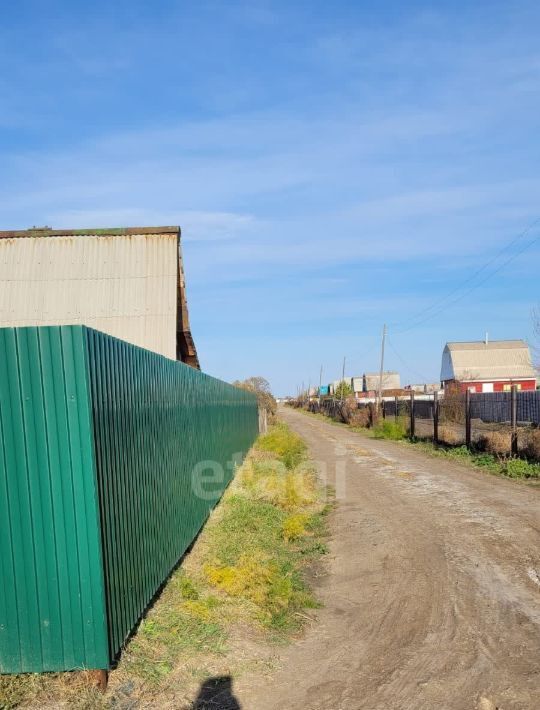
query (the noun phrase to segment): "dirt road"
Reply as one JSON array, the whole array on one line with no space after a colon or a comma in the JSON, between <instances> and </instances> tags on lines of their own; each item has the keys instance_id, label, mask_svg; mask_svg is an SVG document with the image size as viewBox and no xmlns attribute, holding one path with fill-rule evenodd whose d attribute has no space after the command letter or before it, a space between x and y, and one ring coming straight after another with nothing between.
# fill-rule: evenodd
<instances>
[{"instance_id":1,"label":"dirt road","mask_svg":"<svg viewBox=\"0 0 540 710\"><path fill-rule=\"evenodd\" d=\"M332 521L332 538L326 572L320 583L320 595L325 605L303 638L282 653L281 668L269 679L245 676L234 690L243 710L493 710L540 709L540 490L423 455L402 445L373 440L287 408L282 416L309 443L310 453L337 488L338 502Z\"/></svg>"}]
</instances>

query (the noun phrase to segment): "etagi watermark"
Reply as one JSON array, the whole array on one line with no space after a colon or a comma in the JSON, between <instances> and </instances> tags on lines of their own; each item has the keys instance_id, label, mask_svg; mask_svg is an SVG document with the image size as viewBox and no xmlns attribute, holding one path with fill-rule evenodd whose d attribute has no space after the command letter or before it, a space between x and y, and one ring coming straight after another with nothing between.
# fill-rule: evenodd
<instances>
[{"instance_id":1,"label":"etagi watermark","mask_svg":"<svg viewBox=\"0 0 540 710\"><path fill-rule=\"evenodd\" d=\"M257 480L257 486L261 492L277 496L282 495L303 497L308 489L312 486L313 474L315 473L325 500L335 499L342 500L346 498L347 476L347 449L339 444L334 447L335 458L332 462L311 460L302 462L290 470L282 461L270 459L257 462L256 470L247 466L244 473L245 482ZM203 460L195 464L191 472L191 489L194 496L203 501L216 502L221 496L225 487L230 483L244 459L243 452L236 452L225 465L215 460Z\"/></svg>"}]
</instances>

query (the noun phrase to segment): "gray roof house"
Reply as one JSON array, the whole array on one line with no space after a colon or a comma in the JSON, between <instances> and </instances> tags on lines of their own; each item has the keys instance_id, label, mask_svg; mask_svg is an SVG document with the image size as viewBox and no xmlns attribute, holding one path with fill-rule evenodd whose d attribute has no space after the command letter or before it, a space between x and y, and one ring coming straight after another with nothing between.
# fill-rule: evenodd
<instances>
[{"instance_id":1,"label":"gray roof house","mask_svg":"<svg viewBox=\"0 0 540 710\"><path fill-rule=\"evenodd\" d=\"M469 383L506 383L532 381L536 386L536 373L532 364L528 344L523 340L511 340L489 341L487 339L483 341L469 342L448 342L443 351L441 369L441 381L447 384L451 382Z\"/></svg>"}]
</instances>

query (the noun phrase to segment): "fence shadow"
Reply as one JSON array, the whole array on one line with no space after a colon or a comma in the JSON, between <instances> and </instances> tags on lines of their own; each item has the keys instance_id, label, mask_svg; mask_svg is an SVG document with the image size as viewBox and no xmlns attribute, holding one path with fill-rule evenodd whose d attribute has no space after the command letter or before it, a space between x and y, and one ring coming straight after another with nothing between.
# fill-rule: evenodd
<instances>
[{"instance_id":1,"label":"fence shadow","mask_svg":"<svg viewBox=\"0 0 540 710\"><path fill-rule=\"evenodd\" d=\"M241 710L241 705L235 697L232 691L232 677L227 675L208 678L201 686L199 693L193 704L191 705L190 710Z\"/></svg>"}]
</instances>

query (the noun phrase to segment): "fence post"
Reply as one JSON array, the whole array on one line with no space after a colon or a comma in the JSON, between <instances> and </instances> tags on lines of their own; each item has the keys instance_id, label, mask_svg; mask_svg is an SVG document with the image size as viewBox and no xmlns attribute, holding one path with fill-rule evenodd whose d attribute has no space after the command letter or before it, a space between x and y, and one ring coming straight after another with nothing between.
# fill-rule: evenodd
<instances>
[{"instance_id":1,"label":"fence post","mask_svg":"<svg viewBox=\"0 0 540 710\"><path fill-rule=\"evenodd\" d=\"M511 391L511 426L512 430L511 435L511 456L518 456L518 445L517 422L517 386L512 384Z\"/></svg>"},{"instance_id":2,"label":"fence post","mask_svg":"<svg viewBox=\"0 0 540 710\"><path fill-rule=\"evenodd\" d=\"M414 397L414 390L411 390L410 397L410 438L412 441L415 437L415 417L414 406L415 402Z\"/></svg>"},{"instance_id":3,"label":"fence post","mask_svg":"<svg viewBox=\"0 0 540 710\"><path fill-rule=\"evenodd\" d=\"M465 431L466 445L467 449L471 449L471 421L470 402L471 392L467 387L465 394Z\"/></svg>"},{"instance_id":4,"label":"fence post","mask_svg":"<svg viewBox=\"0 0 540 710\"><path fill-rule=\"evenodd\" d=\"M434 444L438 446L439 440L439 407L438 392L434 392L433 413L433 436Z\"/></svg>"},{"instance_id":5,"label":"fence post","mask_svg":"<svg viewBox=\"0 0 540 710\"><path fill-rule=\"evenodd\" d=\"M395 397L395 422L397 425L398 421L398 414L399 414L398 410L399 402L397 394Z\"/></svg>"},{"instance_id":6,"label":"fence post","mask_svg":"<svg viewBox=\"0 0 540 710\"><path fill-rule=\"evenodd\" d=\"M384 421L386 419L386 415L385 402L383 398L381 402L382 408L382 417Z\"/></svg>"}]
</instances>

